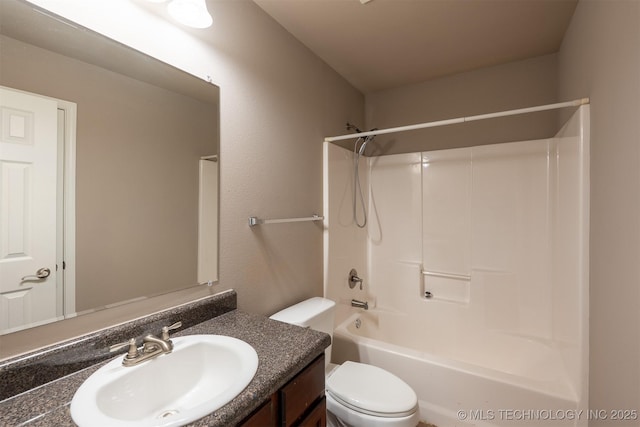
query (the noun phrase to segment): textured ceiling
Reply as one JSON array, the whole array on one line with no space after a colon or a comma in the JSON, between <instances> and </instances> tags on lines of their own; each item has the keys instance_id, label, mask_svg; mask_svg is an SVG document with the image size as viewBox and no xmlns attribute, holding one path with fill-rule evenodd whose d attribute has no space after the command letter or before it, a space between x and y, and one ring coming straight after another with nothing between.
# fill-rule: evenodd
<instances>
[{"instance_id":1,"label":"textured ceiling","mask_svg":"<svg viewBox=\"0 0 640 427\"><path fill-rule=\"evenodd\" d=\"M357 88L366 93L397 87L474 69L557 52L578 0L374 0L364 5L358 0L253 0L268 14Z\"/></svg>"}]
</instances>

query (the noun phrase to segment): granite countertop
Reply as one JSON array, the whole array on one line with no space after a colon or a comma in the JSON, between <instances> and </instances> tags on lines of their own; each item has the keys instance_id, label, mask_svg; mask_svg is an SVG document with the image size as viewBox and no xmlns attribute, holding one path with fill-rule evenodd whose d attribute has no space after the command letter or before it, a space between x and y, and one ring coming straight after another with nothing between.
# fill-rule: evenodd
<instances>
[{"instance_id":1,"label":"granite countertop","mask_svg":"<svg viewBox=\"0 0 640 427\"><path fill-rule=\"evenodd\" d=\"M330 337L326 334L276 321L260 316L235 310L195 325L178 332L175 336L199 334L214 334L231 336L245 341L254 347L259 357L259 364L255 376L247 388L232 401L213 413L190 424L195 427L231 426L240 422L271 395L285 384L307 365L323 352L330 343ZM69 410L69 406L75 392L85 379L107 362L102 362L95 365L0 402L0 410L3 425L54 426L74 426Z\"/></svg>"}]
</instances>

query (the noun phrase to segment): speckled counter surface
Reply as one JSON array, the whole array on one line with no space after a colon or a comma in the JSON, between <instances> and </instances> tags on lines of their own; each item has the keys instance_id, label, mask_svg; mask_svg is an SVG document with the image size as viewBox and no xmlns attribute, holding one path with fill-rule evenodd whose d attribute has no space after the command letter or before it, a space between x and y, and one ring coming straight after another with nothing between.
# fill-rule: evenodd
<instances>
[{"instance_id":1,"label":"speckled counter surface","mask_svg":"<svg viewBox=\"0 0 640 427\"><path fill-rule=\"evenodd\" d=\"M323 352L330 343L329 335L318 332L286 324L263 317L235 310L180 331L175 336L199 334L217 334L235 337L245 341L254 347L259 357L259 364L255 377L243 392L232 401L215 412L188 425L196 427L233 426L240 422L270 396L292 378L303 368ZM69 404L76 390L85 379L106 362L95 365L6 400L0 403L0 424L4 426L74 426L69 410Z\"/></svg>"}]
</instances>

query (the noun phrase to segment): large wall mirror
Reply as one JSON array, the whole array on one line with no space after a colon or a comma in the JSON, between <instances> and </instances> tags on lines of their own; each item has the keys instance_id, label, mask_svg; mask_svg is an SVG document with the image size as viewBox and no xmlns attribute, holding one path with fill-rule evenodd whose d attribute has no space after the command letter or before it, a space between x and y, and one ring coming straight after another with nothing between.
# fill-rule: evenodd
<instances>
[{"instance_id":1,"label":"large wall mirror","mask_svg":"<svg viewBox=\"0 0 640 427\"><path fill-rule=\"evenodd\" d=\"M208 282L217 281L218 245L219 89L215 86L93 32L39 10L20 0L0 1L0 225L0 335L5 333Z\"/></svg>"}]
</instances>

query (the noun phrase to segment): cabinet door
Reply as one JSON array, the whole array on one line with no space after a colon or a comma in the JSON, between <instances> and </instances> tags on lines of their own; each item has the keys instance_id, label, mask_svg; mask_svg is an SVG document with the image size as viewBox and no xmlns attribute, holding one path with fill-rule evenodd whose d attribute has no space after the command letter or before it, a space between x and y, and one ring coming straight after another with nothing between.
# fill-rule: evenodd
<instances>
[{"instance_id":1,"label":"cabinet door","mask_svg":"<svg viewBox=\"0 0 640 427\"><path fill-rule=\"evenodd\" d=\"M324 397L325 379L325 367L324 354L316 359L291 381L281 389L280 394L281 403L282 425L287 427L299 424L300 420L313 406L318 401Z\"/></svg>"},{"instance_id":2,"label":"cabinet door","mask_svg":"<svg viewBox=\"0 0 640 427\"><path fill-rule=\"evenodd\" d=\"M301 427L326 427L326 399L322 398L306 417L298 425Z\"/></svg>"},{"instance_id":3,"label":"cabinet door","mask_svg":"<svg viewBox=\"0 0 640 427\"><path fill-rule=\"evenodd\" d=\"M268 427L277 425L277 393L276 393L246 419L239 425L242 427Z\"/></svg>"}]
</instances>

